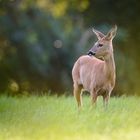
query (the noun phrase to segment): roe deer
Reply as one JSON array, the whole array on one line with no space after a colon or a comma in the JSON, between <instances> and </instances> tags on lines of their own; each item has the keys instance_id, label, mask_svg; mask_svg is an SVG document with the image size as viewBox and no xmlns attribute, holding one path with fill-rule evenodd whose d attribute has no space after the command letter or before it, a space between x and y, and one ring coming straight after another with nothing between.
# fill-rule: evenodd
<instances>
[{"instance_id":1,"label":"roe deer","mask_svg":"<svg viewBox=\"0 0 140 140\"><path fill-rule=\"evenodd\" d=\"M74 90L73 92L78 104L78 107L81 107L82 103L82 94L81 90L83 89L88 91L89 92L90 92L92 103L93 104L95 104L98 96L100 95L103 96L103 102L105 107L107 106L110 95L114 87L115 83L115 76L116 78L115 71L115 65L113 52L113 48L112 41L116 34L117 28L116 24L107 34L108 35L105 35L98 31L94 29L93 30L93 31L96 35L98 39L98 40L90 50L89 49L88 55L84 55L80 57L79 58L75 63L72 70L72 74Z\"/></svg>"}]
</instances>

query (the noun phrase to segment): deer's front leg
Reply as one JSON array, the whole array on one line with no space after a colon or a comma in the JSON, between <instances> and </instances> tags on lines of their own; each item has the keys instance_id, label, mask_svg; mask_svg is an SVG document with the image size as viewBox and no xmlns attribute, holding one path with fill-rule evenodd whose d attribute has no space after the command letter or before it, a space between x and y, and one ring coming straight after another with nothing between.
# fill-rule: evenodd
<instances>
[{"instance_id":1,"label":"deer's front leg","mask_svg":"<svg viewBox=\"0 0 140 140\"><path fill-rule=\"evenodd\" d=\"M96 106L97 97L97 93L96 92L92 92L91 95L91 100L92 106Z\"/></svg>"},{"instance_id":2,"label":"deer's front leg","mask_svg":"<svg viewBox=\"0 0 140 140\"><path fill-rule=\"evenodd\" d=\"M105 95L103 97L103 104L106 109L108 105L108 103L110 96L109 94Z\"/></svg>"}]
</instances>

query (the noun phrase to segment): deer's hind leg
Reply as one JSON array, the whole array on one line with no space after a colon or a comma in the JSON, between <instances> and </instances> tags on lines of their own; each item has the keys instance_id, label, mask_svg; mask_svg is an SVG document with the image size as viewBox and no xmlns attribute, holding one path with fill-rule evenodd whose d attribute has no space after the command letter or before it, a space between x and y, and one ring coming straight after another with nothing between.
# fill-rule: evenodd
<instances>
[{"instance_id":1,"label":"deer's hind leg","mask_svg":"<svg viewBox=\"0 0 140 140\"><path fill-rule=\"evenodd\" d=\"M79 107L83 106L82 105L82 94L81 89L82 91L82 86L80 85L74 84L74 91L73 91L75 99L76 99L78 106Z\"/></svg>"}]
</instances>

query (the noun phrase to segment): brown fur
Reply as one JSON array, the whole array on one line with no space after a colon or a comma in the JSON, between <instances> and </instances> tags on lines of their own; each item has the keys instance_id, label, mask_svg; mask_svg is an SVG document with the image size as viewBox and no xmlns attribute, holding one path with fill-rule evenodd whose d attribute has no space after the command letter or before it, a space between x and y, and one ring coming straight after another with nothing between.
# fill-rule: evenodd
<instances>
[{"instance_id":1,"label":"brown fur","mask_svg":"<svg viewBox=\"0 0 140 140\"><path fill-rule=\"evenodd\" d=\"M113 52L112 40L114 37L116 33L117 27L115 26L106 36L99 32L100 31L94 30L94 31L98 38L98 40L95 44L91 49L92 52L95 53L95 56L84 55L80 57L79 58L75 63L72 72L73 81L74 91L74 95L77 101L79 107L80 107L82 103L81 90L83 89L89 91L91 95L92 102L93 104L96 103L97 97L100 95L102 95L104 100L104 105L106 106L108 102L112 90L113 90L115 83L115 66ZM103 44L103 47L99 47L99 44ZM104 60L102 60L98 58L102 58Z\"/></svg>"}]
</instances>

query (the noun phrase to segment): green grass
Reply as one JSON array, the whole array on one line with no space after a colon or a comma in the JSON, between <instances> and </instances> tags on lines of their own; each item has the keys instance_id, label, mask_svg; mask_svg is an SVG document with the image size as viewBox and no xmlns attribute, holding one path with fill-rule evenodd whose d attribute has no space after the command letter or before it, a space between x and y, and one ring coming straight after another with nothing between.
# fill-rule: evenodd
<instances>
[{"instance_id":1,"label":"green grass","mask_svg":"<svg viewBox=\"0 0 140 140\"><path fill-rule=\"evenodd\" d=\"M90 101L89 97L84 97L84 105L82 110L78 113L77 107L75 101L73 97L60 97L58 98L54 96L50 97L51 96L35 97L22 97L24 98L8 97L2 96L0 99L0 140L119 140L123 139L124 140L140 140L140 97L131 97L111 98L108 109L106 111L103 107L101 98L98 101L97 108L91 108Z\"/></svg>"}]
</instances>

